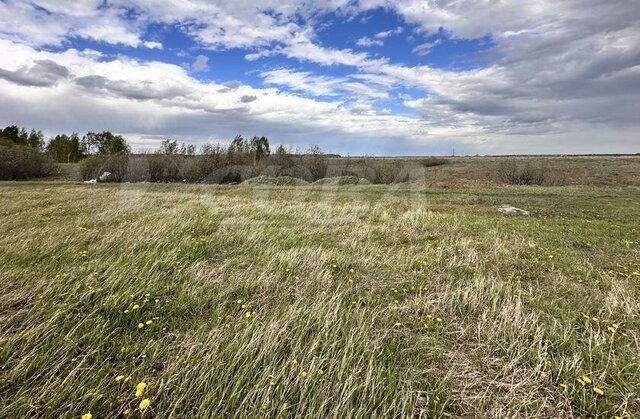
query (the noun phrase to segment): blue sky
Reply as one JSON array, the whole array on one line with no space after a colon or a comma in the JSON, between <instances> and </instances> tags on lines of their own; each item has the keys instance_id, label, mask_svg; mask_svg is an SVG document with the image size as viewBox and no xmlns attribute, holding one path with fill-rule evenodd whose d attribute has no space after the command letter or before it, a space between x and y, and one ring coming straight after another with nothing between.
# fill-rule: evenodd
<instances>
[{"instance_id":1,"label":"blue sky","mask_svg":"<svg viewBox=\"0 0 640 419\"><path fill-rule=\"evenodd\" d=\"M465 0L438 3L415 0L291 0L235 1L105 0L79 0L75 2L0 0L0 124L16 124L43 129L47 133L109 129L125 135L136 149L154 148L165 137L198 144L214 141L227 142L236 134L268 136L272 142L302 149L314 143L329 152L348 154L449 154L454 147L461 154L640 152L637 110L640 85L640 13L633 0L622 0L613 5L593 0L528 0L493 3Z\"/></svg>"}]
</instances>

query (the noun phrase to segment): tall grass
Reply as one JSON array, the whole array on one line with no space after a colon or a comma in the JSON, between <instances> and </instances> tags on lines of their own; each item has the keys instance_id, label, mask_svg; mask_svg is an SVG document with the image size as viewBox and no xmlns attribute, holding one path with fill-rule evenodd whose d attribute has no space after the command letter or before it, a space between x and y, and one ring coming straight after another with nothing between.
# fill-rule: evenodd
<instances>
[{"instance_id":1,"label":"tall grass","mask_svg":"<svg viewBox=\"0 0 640 419\"><path fill-rule=\"evenodd\" d=\"M639 319L640 238L634 221L640 217L640 194L635 189L620 189L613 197L607 189L583 188L548 189L524 188L477 191L414 190L373 185L336 188L234 188L188 185L83 185L27 183L0 185L0 373L0 417L77 417L90 411L94 418L137 417L530 417L631 417L640 410ZM495 205L506 201L532 211L533 217L509 217L495 211ZM133 387L144 381L150 405L142 416ZM592 381L584 386L576 380L584 375Z\"/></svg>"}]
</instances>

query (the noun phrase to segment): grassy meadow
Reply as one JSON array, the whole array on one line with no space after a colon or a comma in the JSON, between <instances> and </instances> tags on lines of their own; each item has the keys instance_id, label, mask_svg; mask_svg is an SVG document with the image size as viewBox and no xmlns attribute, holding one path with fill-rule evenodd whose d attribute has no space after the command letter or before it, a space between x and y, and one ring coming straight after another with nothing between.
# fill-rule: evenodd
<instances>
[{"instance_id":1,"label":"grassy meadow","mask_svg":"<svg viewBox=\"0 0 640 419\"><path fill-rule=\"evenodd\" d=\"M185 185L181 184L81 184L66 182L0 182L0 418L104 418L243 418L247 417L372 418L482 418L636 417L640 416L640 190L636 187L495 187L478 189L428 188L393 185L301 187ZM531 217L503 215L495 209L504 202L531 211Z\"/></svg>"}]
</instances>

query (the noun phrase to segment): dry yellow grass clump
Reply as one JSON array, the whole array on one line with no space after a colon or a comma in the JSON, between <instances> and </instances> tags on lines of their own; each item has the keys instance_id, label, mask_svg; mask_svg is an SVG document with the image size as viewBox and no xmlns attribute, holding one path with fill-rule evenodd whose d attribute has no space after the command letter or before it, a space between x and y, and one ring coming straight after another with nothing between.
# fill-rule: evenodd
<instances>
[{"instance_id":1,"label":"dry yellow grass clump","mask_svg":"<svg viewBox=\"0 0 640 419\"><path fill-rule=\"evenodd\" d=\"M404 417L636 417L640 411L640 320L640 191L636 188L521 187L469 190L446 190L380 186L224 187L188 185L82 185L58 183L3 183L0 192L0 417L103 418L128 417L332 417L339 418ZM506 202L533 212L531 217L506 216L494 207Z\"/></svg>"}]
</instances>

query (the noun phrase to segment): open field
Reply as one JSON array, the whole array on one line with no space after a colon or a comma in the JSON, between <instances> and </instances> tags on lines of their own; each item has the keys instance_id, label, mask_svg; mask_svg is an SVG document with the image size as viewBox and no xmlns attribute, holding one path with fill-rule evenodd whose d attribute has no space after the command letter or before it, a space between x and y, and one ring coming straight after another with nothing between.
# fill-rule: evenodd
<instances>
[{"instance_id":1,"label":"open field","mask_svg":"<svg viewBox=\"0 0 640 419\"><path fill-rule=\"evenodd\" d=\"M370 177L372 183L377 176L386 179L385 183L402 182L423 186L484 188L490 186L499 186L507 183L499 174L504 166L528 167L545 175L541 183L548 186L577 185L602 186L640 186L640 156L539 156L517 157L440 157L436 158L420 157L336 157L327 156L325 160L327 177L354 173ZM58 180L78 181L82 179L80 164L58 164L54 178ZM444 164L422 167L422 161L434 160ZM132 162L129 168L130 173L139 171ZM398 174L382 175L386 172L395 172ZM149 156L136 156L142 158Z\"/></svg>"},{"instance_id":2,"label":"open field","mask_svg":"<svg viewBox=\"0 0 640 419\"><path fill-rule=\"evenodd\" d=\"M76 418L90 411L94 419L124 417L228 418L235 417L385 418L406 417L639 417L640 406L640 189L636 187L512 187L473 189L426 189L379 185L335 187L266 187L163 184L84 184L45 182L0 183L0 418L45 417ZM503 202L532 211L531 217L503 215L495 210ZM138 403L148 397L150 406L141 414ZM144 381L144 394L136 398L135 386Z\"/></svg>"}]
</instances>

